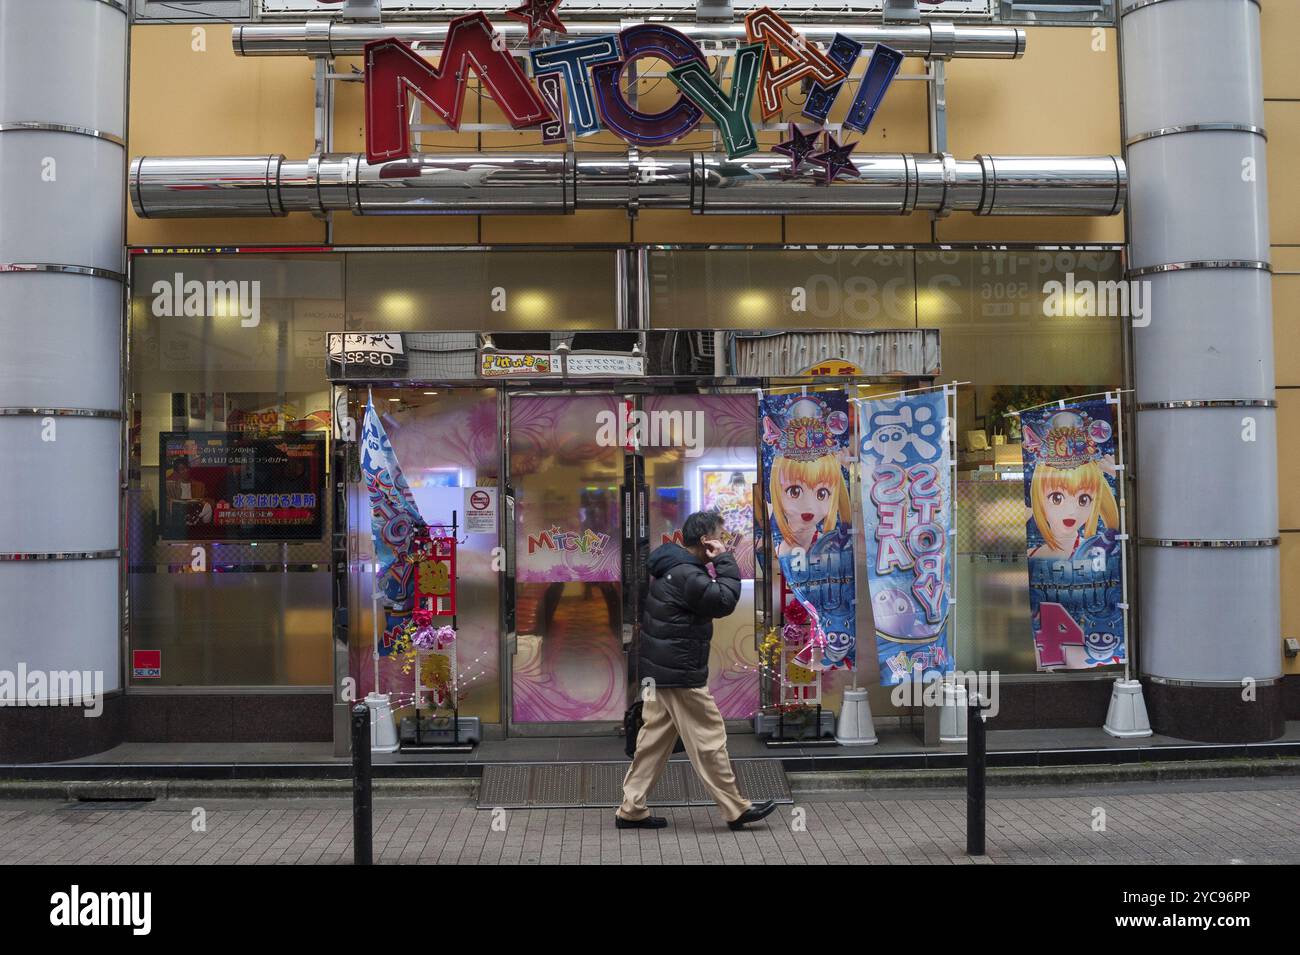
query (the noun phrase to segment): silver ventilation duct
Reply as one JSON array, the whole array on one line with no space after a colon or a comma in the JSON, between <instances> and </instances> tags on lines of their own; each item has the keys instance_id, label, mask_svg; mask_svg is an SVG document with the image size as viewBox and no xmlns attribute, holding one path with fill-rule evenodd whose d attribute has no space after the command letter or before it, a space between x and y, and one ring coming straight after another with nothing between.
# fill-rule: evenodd
<instances>
[{"instance_id":1,"label":"silver ventilation duct","mask_svg":"<svg viewBox=\"0 0 1300 955\"><path fill-rule=\"evenodd\" d=\"M143 218L273 217L295 212L349 211L358 215L443 214L479 215L568 214L583 208L624 208L631 214L642 208L688 209L698 214L854 214L905 215L919 211L943 215L960 210L982 215L1108 216L1121 211L1128 181L1123 161L1115 156L1051 157L980 156L962 161L947 154L854 154L858 176L841 178L829 187L813 172L791 177L787 158L762 153L734 159L713 153L641 153L631 149L626 153L502 153L429 154L372 165L358 154L324 154L293 162L279 155L238 157L138 157L130 164L129 189L135 213Z\"/></svg>"},{"instance_id":2,"label":"silver ventilation duct","mask_svg":"<svg viewBox=\"0 0 1300 955\"><path fill-rule=\"evenodd\" d=\"M806 39L828 46L839 32L868 46L879 42L906 55L938 59L961 58L1018 58L1024 54L1026 36L1023 28L934 22L915 25L891 25L852 23L800 23L797 28ZM320 21L302 23L237 25L232 28L232 44L236 54L246 56L336 56L361 55L367 42L395 37L407 43L442 47L449 25L397 21L379 24ZM747 42L744 23L670 23L693 41L733 46ZM572 39L607 35L618 30L618 22L566 22L566 37ZM527 45L527 25L513 22L493 25L510 43Z\"/></svg>"}]
</instances>

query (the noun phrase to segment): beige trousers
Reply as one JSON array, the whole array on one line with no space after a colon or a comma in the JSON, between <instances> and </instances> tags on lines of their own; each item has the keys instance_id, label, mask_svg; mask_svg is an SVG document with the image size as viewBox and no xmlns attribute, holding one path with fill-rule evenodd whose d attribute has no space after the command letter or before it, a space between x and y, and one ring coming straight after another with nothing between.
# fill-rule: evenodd
<instances>
[{"instance_id":1,"label":"beige trousers","mask_svg":"<svg viewBox=\"0 0 1300 955\"><path fill-rule=\"evenodd\" d=\"M717 803L727 821L733 821L753 805L739 792L729 758L724 720L707 688L657 688L653 697L643 704L643 724L638 735L635 756L623 782L624 799L616 814L624 819L639 820L648 816L647 796L662 773L670 757L678 735L682 737L687 754L698 775Z\"/></svg>"}]
</instances>

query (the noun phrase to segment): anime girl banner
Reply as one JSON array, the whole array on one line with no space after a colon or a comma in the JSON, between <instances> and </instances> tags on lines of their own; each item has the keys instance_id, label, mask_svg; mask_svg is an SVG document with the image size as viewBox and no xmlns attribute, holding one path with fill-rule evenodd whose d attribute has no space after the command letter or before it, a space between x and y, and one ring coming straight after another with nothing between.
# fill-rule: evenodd
<instances>
[{"instance_id":1,"label":"anime girl banner","mask_svg":"<svg viewBox=\"0 0 1300 955\"><path fill-rule=\"evenodd\" d=\"M426 529L412 493L399 465L386 432L370 400L365 409L360 450L362 471L369 497L378 589L388 603L378 649L380 656L388 656L396 638L408 621L414 602L414 563L409 559L414 538Z\"/></svg>"},{"instance_id":2,"label":"anime girl banner","mask_svg":"<svg viewBox=\"0 0 1300 955\"><path fill-rule=\"evenodd\" d=\"M943 423L947 415L947 395L941 390L917 395L863 402L860 453L864 518L871 605L882 685L889 686L954 670L948 631L953 586L952 491L952 461Z\"/></svg>"},{"instance_id":3,"label":"anime girl banner","mask_svg":"<svg viewBox=\"0 0 1300 955\"><path fill-rule=\"evenodd\" d=\"M842 391L820 391L814 394L767 395L761 399L759 412L762 420L762 479L767 490L767 502L773 550L785 581L796 597L814 607L825 635L821 664L825 668L855 665L855 582L851 496L845 465L851 453L847 394Z\"/></svg>"},{"instance_id":4,"label":"anime girl banner","mask_svg":"<svg viewBox=\"0 0 1300 955\"><path fill-rule=\"evenodd\" d=\"M1122 607L1122 570L1115 469L1115 442L1110 405L1104 399L1025 412L1020 415L1023 440L1024 486L1028 510L1027 537L1031 621L1039 670L1082 669L1126 662L1126 648Z\"/></svg>"}]
</instances>

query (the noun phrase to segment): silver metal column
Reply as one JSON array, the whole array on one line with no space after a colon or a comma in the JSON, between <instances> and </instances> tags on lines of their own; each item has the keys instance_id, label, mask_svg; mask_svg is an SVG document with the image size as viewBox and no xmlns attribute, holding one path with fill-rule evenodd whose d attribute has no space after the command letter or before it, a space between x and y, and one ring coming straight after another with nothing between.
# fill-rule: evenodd
<instances>
[{"instance_id":1,"label":"silver metal column","mask_svg":"<svg viewBox=\"0 0 1300 955\"><path fill-rule=\"evenodd\" d=\"M121 688L119 591L122 329L124 278L125 89L129 17L124 0L0 0L0 449L0 670L101 671L105 693ZM21 738L0 729L0 754L72 751L77 745L25 730ZM46 730L57 737L54 715L74 714L85 738L103 733L77 709L47 709ZM0 728L30 727L22 710L0 710Z\"/></svg>"},{"instance_id":2,"label":"silver metal column","mask_svg":"<svg viewBox=\"0 0 1300 955\"><path fill-rule=\"evenodd\" d=\"M1149 323L1133 328L1137 403L1141 668L1146 679L1153 730L1185 738L1232 741L1271 739L1282 733L1277 474L1266 167L1260 58L1260 9L1255 0L1124 0L1121 19L1123 77L1130 201L1130 278L1149 283Z\"/></svg>"}]
</instances>

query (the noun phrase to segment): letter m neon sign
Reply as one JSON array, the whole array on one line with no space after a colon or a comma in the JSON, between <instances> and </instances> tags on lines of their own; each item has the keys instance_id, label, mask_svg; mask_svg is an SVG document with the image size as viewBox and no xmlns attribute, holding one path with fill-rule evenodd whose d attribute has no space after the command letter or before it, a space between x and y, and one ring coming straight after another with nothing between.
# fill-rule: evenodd
<instances>
[{"instance_id":1,"label":"letter m neon sign","mask_svg":"<svg viewBox=\"0 0 1300 955\"><path fill-rule=\"evenodd\" d=\"M410 155L407 113L408 93L417 96L437 112L453 131L459 129L469 72L475 73L515 128L537 125L554 117L517 63L501 45L494 42L495 33L485 14L479 12L451 20L437 69L396 37L374 41L364 45L366 148L368 162L377 163Z\"/></svg>"}]
</instances>

